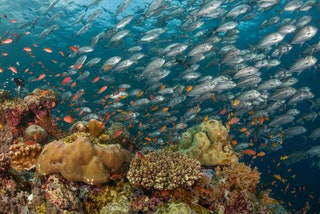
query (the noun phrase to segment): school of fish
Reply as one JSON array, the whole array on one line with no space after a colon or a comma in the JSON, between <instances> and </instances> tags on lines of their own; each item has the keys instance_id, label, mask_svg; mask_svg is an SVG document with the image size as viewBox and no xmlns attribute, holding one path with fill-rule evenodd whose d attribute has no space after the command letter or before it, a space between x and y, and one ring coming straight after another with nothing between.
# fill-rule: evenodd
<instances>
[{"instance_id":1,"label":"school of fish","mask_svg":"<svg viewBox=\"0 0 320 214\"><path fill-rule=\"evenodd\" d=\"M105 0L94 0L88 4L70 0L54 0L28 6L17 17L9 11L1 11L1 56L0 73L9 80L5 87L10 87L10 77L19 77L26 80L26 85L21 89L26 93L33 90L35 85L44 89L54 89L59 95L60 102L55 116L65 123L73 123L80 120L99 119L109 123L118 122L124 123L136 137L142 148L151 145L159 148L178 141L181 133L193 125L209 119L220 119L228 128L236 151L257 158L285 148L292 138L297 138L302 143L306 141L317 142L320 138L319 117L320 101L318 89L313 81L319 81L319 18L311 15L320 13L320 4L315 0L206 0L159 0L145 1L125 0L117 2L117 8L109 9ZM315 144L305 151L299 151L279 157L281 161L290 165L310 157L318 157L316 164L320 168L320 146ZM14 61L6 59L10 56L20 56ZM312 84L308 84L308 77Z\"/></svg>"}]
</instances>

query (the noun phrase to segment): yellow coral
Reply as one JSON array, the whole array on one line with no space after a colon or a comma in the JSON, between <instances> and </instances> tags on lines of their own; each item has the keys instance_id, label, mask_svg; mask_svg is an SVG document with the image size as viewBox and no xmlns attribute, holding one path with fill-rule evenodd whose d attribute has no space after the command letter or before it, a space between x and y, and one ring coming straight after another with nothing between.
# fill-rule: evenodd
<instances>
[{"instance_id":1,"label":"yellow coral","mask_svg":"<svg viewBox=\"0 0 320 214\"><path fill-rule=\"evenodd\" d=\"M219 121L215 120L209 120L202 123L197 127L192 127L187 130L187 132L182 134L182 138L179 144L178 150L182 152L187 154L191 158L196 159L200 161L201 165L213 166L218 165L228 165L232 163L238 162L238 158L236 154L233 150L228 137L228 132L226 128Z\"/></svg>"},{"instance_id":2,"label":"yellow coral","mask_svg":"<svg viewBox=\"0 0 320 214\"><path fill-rule=\"evenodd\" d=\"M42 204L36 207L36 214L45 214L46 212L46 206L44 201Z\"/></svg>"}]
</instances>

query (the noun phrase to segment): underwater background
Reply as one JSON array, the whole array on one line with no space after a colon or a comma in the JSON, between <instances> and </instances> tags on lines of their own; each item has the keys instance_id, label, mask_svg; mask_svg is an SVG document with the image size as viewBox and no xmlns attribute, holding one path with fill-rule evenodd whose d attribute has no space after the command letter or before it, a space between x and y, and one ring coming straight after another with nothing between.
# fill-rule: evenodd
<instances>
[{"instance_id":1,"label":"underwater background","mask_svg":"<svg viewBox=\"0 0 320 214\"><path fill-rule=\"evenodd\" d=\"M18 97L24 98L30 94L51 95L51 90L58 96L50 104L48 112L59 129L68 132L78 122L93 119L100 121L108 128L119 121L127 129L132 153L138 159L151 152L170 147L178 148L183 134L189 128L215 119L228 129L228 139L233 149L238 153L240 161L252 168L256 167L261 174L258 189L270 191L270 196L278 201L290 213L318 213L320 209L320 156L319 83L320 79L319 66L319 37L320 5L318 1L281 0L244 0L240 1L226 0L204 1L191 0L169 1L161 0L87 1L58 0L50 1L20 0L12 1L0 0L0 30L1 46L0 66L1 88L11 93L11 101ZM23 138L27 124L20 118L19 123L10 125L7 118L1 123L1 130L9 127L14 139ZM43 112L39 110L33 115L34 119L25 122L37 123ZM271 79L279 81L267 85L265 90L258 87ZM50 132L49 140L41 146L59 138L59 133L54 137ZM238 74L248 67L253 68L253 73ZM3 104L1 116L7 114L8 107ZM122 135L122 131L113 133L116 137ZM42 92L32 92L38 88ZM289 95L284 89L290 89Z\"/></svg>"}]
</instances>

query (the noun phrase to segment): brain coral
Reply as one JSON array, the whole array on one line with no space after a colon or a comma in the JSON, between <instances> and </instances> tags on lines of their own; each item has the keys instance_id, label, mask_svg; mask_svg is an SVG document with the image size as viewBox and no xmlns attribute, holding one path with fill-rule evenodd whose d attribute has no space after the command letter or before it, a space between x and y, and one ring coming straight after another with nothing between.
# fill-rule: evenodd
<instances>
[{"instance_id":1,"label":"brain coral","mask_svg":"<svg viewBox=\"0 0 320 214\"><path fill-rule=\"evenodd\" d=\"M94 185L108 182L110 180L110 176L115 175L112 177L121 177L126 171L129 165L131 158L131 154L126 150L121 148L121 146L117 144L113 144L102 146L93 144L88 137L79 136L76 140L71 143L64 143L63 139L49 143L44 148L37 161L36 168L39 174L44 175L55 173L61 173L61 175L69 181L79 181Z\"/></svg>"},{"instance_id":2,"label":"brain coral","mask_svg":"<svg viewBox=\"0 0 320 214\"><path fill-rule=\"evenodd\" d=\"M181 186L192 186L195 181L200 177L200 169L201 167L199 162L195 160L188 158L187 155L183 154L179 152L163 151L155 151L157 152L152 152L145 156L141 157L141 155L137 156L131 161L130 168L128 172L127 177L132 184L148 189L165 190L171 190Z\"/></svg>"},{"instance_id":3,"label":"brain coral","mask_svg":"<svg viewBox=\"0 0 320 214\"><path fill-rule=\"evenodd\" d=\"M202 123L198 126L190 127L186 132L182 134L181 139L179 143L178 149L182 152L187 154L191 158L196 159L200 161L201 165L213 166L218 165L227 165L233 163L238 162L238 158L236 154L233 150L228 138L228 131L219 121L215 120L209 120Z\"/></svg>"}]
</instances>

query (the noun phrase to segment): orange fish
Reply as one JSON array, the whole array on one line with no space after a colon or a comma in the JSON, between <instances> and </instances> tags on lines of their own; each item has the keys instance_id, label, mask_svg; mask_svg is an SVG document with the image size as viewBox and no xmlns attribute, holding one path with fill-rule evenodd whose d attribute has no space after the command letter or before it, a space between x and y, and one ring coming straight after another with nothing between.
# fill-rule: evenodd
<instances>
[{"instance_id":1,"label":"orange fish","mask_svg":"<svg viewBox=\"0 0 320 214\"><path fill-rule=\"evenodd\" d=\"M242 127L240 130L240 132L246 132L247 130L247 128L246 127Z\"/></svg>"},{"instance_id":2,"label":"orange fish","mask_svg":"<svg viewBox=\"0 0 320 214\"><path fill-rule=\"evenodd\" d=\"M14 23L18 22L17 21L16 19L10 19L9 22Z\"/></svg>"},{"instance_id":3,"label":"orange fish","mask_svg":"<svg viewBox=\"0 0 320 214\"><path fill-rule=\"evenodd\" d=\"M185 90L187 94L193 89L193 86L189 85L185 87Z\"/></svg>"},{"instance_id":4,"label":"orange fish","mask_svg":"<svg viewBox=\"0 0 320 214\"><path fill-rule=\"evenodd\" d=\"M240 100L237 99L232 102L232 106L235 107L239 105L240 104Z\"/></svg>"},{"instance_id":5,"label":"orange fish","mask_svg":"<svg viewBox=\"0 0 320 214\"><path fill-rule=\"evenodd\" d=\"M262 151L258 153L257 154L258 157L262 157L266 155L266 153Z\"/></svg>"},{"instance_id":6,"label":"orange fish","mask_svg":"<svg viewBox=\"0 0 320 214\"><path fill-rule=\"evenodd\" d=\"M137 159L144 160L147 158L139 151L138 150L135 154Z\"/></svg>"},{"instance_id":7,"label":"orange fish","mask_svg":"<svg viewBox=\"0 0 320 214\"><path fill-rule=\"evenodd\" d=\"M108 87L107 86L103 86L99 89L98 94L100 94L105 91Z\"/></svg>"},{"instance_id":8,"label":"orange fish","mask_svg":"<svg viewBox=\"0 0 320 214\"><path fill-rule=\"evenodd\" d=\"M64 85L70 82L71 78L72 77L65 77L62 82L61 84Z\"/></svg>"},{"instance_id":9,"label":"orange fish","mask_svg":"<svg viewBox=\"0 0 320 214\"><path fill-rule=\"evenodd\" d=\"M64 52L60 51L59 50L59 54L63 57L65 57L65 56Z\"/></svg>"},{"instance_id":10,"label":"orange fish","mask_svg":"<svg viewBox=\"0 0 320 214\"><path fill-rule=\"evenodd\" d=\"M224 115L227 111L228 110L224 109L220 111L219 114L220 115Z\"/></svg>"},{"instance_id":11,"label":"orange fish","mask_svg":"<svg viewBox=\"0 0 320 214\"><path fill-rule=\"evenodd\" d=\"M264 121L264 119L262 115L260 115L259 118L260 125L262 125Z\"/></svg>"},{"instance_id":12,"label":"orange fish","mask_svg":"<svg viewBox=\"0 0 320 214\"><path fill-rule=\"evenodd\" d=\"M69 48L74 52L79 52L79 48L75 46L70 46Z\"/></svg>"},{"instance_id":13,"label":"orange fish","mask_svg":"<svg viewBox=\"0 0 320 214\"><path fill-rule=\"evenodd\" d=\"M165 125L161 127L159 131L161 133L165 131L167 127Z\"/></svg>"},{"instance_id":14,"label":"orange fish","mask_svg":"<svg viewBox=\"0 0 320 214\"><path fill-rule=\"evenodd\" d=\"M237 123L241 120L235 116L236 117L234 117L229 121L230 125L232 125Z\"/></svg>"},{"instance_id":15,"label":"orange fish","mask_svg":"<svg viewBox=\"0 0 320 214\"><path fill-rule=\"evenodd\" d=\"M7 38L9 39L2 40L2 44L8 44L12 43L13 40L11 38Z\"/></svg>"},{"instance_id":16,"label":"orange fish","mask_svg":"<svg viewBox=\"0 0 320 214\"><path fill-rule=\"evenodd\" d=\"M151 142L153 140L149 137L145 137L145 140L149 142Z\"/></svg>"},{"instance_id":17,"label":"orange fish","mask_svg":"<svg viewBox=\"0 0 320 214\"><path fill-rule=\"evenodd\" d=\"M144 94L144 90L143 92L142 90L138 92L136 96L139 97L143 95Z\"/></svg>"},{"instance_id":18,"label":"orange fish","mask_svg":"<svg viewBox=\"0 0 320 214\"><path fill-rule=\"evenodd\" d=\"M111 70L113 66L111 65L105 65L103 68L104 72L105 71Z\"/></svg>"},{"instance_id":19,"label":"orange fish","mask_svg":"<svg viewBox=\"0 0 320 214\"><path fill-rule=\"evenodd\" d=\"M160 91L165 89L166 87L163 83L160 87Z\"/></svg>"},{"instance_id":20,"label":"orange fish","mask_svg":"<svg viewBox=\"0 0 320 214\"><path fill-rule=\"evenodd\" d=\"M8 56L8 53L6 52L2 52L1 55L4 56Z\"/></svg>"},{"instance_id":21,"label":"orange fish","mask_svg":"<svg viewBox=\"0 0 320 214\"><path fill-rule=\"evenodd\" d=\"M92 81L92 83L96 83L98 81L100 81L98 80L102 77L99 76L95 77Z\"/></svg>"},{"instance_id":22,"label":"orange fish","mask_svg":"<svg viewBox=\"0 0 320 214\"><path fill-rule=\"evenodd\" d=\"M53 52L52 49L48 48L43 48L44 51L48 53L52 53Z\"/></svg>"},{"instance_id":23,"label":"orange fish","mask_svg":"<svg viewBox=\"0 0 320 214\"><path fill-rule=\"evenodd\" d=\"M74 123L75 120L73 120L75 119L70 116L68 115L64 117L64 121L68 123Z\"/></svg>"},{"instance_id":24,"label":"orange fish","mask_svg":"<svg viewBox=\"0 0 320 214\"><path fill-rule=\"evenodd\" d=\"M246 150L241 150L241 153L247 155L251 156L256 155L256 152L254 150L250 149L244 149Z\"/></svg>"},{"instance_id":25,"label":"orange fish","mask_svg":"<svg viewBox=\"0 0 320 214\"><path fill-rule=\"evenodd\" d=\"M46 74L42 73L42 75L41 73L37 79L38 80L43 80L41 79L45 78Z\"/></svg>"},{"instance_id":26,"label":"orange fish","mask_svg":"<svg viewBox=\"0 0 320 214\"><path fill-rule=\"evenodd\" d=\"M121 135L123 132L123 130L116 130L114 133L114 138L116 138L120 136L121 136Z\"/></svg>"},{"instance_id":27,"label":"orange fish","mask_svg":"<svg viewBox=\"0 0 320 214\"><path fill-rule=\"evenodd\" d=\"M15 67L11 66L9 66L9 68L13 73L17 73L17 69Z\"/></svg>"},{"instance_id":28,"label":"orange fish","mask_svg":"<svg viewBox=\"0 0 320 214\"><path fill-rule=\"evenodd\" d=\"M169 107L163 107L162 110L162 112L165 112L169 110Z\"/></svg>"},{"instance_id":29,"label":"orange fish","mask_svg":"<svg viewBox=\"0 0 320 214\"><path fill-rule=\"evenodd\" d=\"M24 47L23 50L29 52L31 52L33 50L29 47Z\"/></svg>"}]
</instances>

